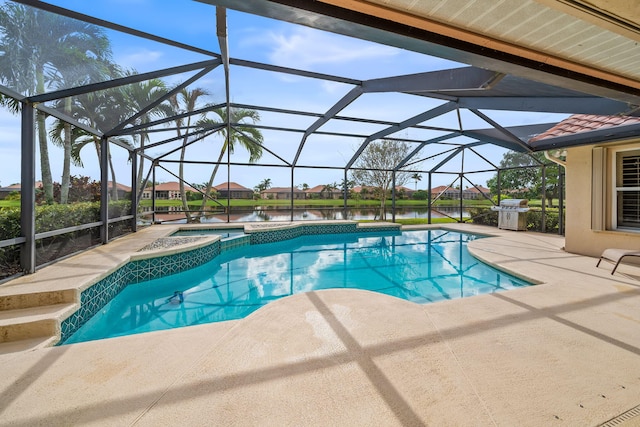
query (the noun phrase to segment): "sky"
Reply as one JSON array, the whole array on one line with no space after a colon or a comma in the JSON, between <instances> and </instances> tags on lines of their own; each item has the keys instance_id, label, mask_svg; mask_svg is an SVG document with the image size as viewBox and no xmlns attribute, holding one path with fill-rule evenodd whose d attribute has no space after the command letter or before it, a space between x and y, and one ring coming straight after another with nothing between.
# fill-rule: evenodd
<instances>
[{"instance_id":1,"label":"sky","mask_svg":"<svg viewBox=\"0 0 640 427\"><path fill-rule=\"evenodd\" d=\"M458 67L465 65L404 50L234 11L228 10L228 40L230 57L362 80ZM216 52L220 52L216 36L214 7L191 0L104 0L88 2L81 0L58 0L51 3L143 31ZM232 66L230 72L231 102L319 113L325 112L352 89L351 85ZM121 66L141 73L208 59L204 56L109 30L114 61ZM442 101L401 94L368 94L359 98L342 111L339 115L399 122L439 105ZM363 139L314 135L305 143L298 165L343 166L351 157ZM224 165L218 170L214 185L230 180L252 188L267 177L274 188L291 186L291 169L276 166L284 163L265 151L260 162L271 167L244 166L232 167L229 174ZM20 181L20 120L7 112L0 112L0 186L6 186ZM288 161L292 160L301 141L301 133L263 130L264 145ZM225 102L224 74L221 66L188 87L205 89L210 95L202 100L202 104ZM339 170L296 168L293 179L294 185L318 185L341 181L344 176ZM542 122L560 121L564 116L532 113L484 112L504 126ZM211 137L187 148L186 160L216 160L222 144L220 137ZM316 118L262 112L260 124L281 128L308 127ZM332 120L319 130L369 135L386 126ZM87 146L82 152L83 167L73 167L72 174L100 178L95 150ZM131 181L127 150L114 147L112 153L118 182L129 185ZM189 165L184 175L187 182L198 184L208 181L213 167L209 165ZM419 153L420 158L433 157L416 167L427 170L442 159L441 148L428 147ZM62 151L53 145L50 149L54 181L60 181L62 169ZM427 139L443 134L435 131L405 130L391 136L400 138ZM492 168L478 156L469 153L464 160L465 171L484 170ZM453 112L425 124L458 129L458 116ZM505 150L488 145L477 148L480 154L498 164ZM490 127L474 115L462 110L461 117L464 128L485 128ZM173 163L166 166L169 171L157 170L156 181L176 181L177 165ZM451 184L456 175L440 174L434 177L433 186ZM238 147L230 158L232 162L247 163L248 153ZM149 150L148 154L161 155L179 146L178 142ZM456 174L462 166L462 159L455 159L442 170ZM484 185L492 173L469 174L475 184ZM188 79L193 73L163 79L171 86ZM166 130L153 135L154 139L175 137L175 131ZM420 183L410 182L406 186L426 188L426 176ZM177 154L167 158L177 159Z\"/></svg>"}]
</instances>

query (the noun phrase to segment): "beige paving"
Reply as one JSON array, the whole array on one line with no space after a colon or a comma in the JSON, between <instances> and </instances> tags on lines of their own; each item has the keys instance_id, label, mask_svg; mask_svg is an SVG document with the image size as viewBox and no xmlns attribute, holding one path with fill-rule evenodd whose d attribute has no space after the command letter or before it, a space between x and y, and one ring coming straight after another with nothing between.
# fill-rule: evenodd
<instances>
[{"instance_id":1,"label":"beige paving","mask_svg":"<svg viewBox=\"0 0 640 427\"><path fill-rule=\"evenodd\" d=\"M623 265L613 277L608 263L595 268L596 259L564 253L561 237L460 225L463 230L495 233L501 237L475 240L469 247L476 256L542 284L510 291L426 305L418 305L381 294L352 290L329 290L297 295L276 301L242 320L29 351L0 354L0 425L120 425L354 426L432 425L437 426L596 426L640 404L640 269ZM640 416L629 419L625 425L640 425Z\"/></svg>"}]
</instances>

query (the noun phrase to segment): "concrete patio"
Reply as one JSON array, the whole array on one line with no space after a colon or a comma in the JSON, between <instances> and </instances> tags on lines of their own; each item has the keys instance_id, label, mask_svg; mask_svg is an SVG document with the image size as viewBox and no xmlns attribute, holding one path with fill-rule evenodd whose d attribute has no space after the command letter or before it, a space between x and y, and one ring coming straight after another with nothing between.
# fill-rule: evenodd
<instances>
[{"instance_id":1,"label":"concrete patio","mask_svg":"<svg viewBox=\"0 0 640 427\"><path fill-rule=\"evenodd\" d=\"M20 351L8 344L0 344L0 425L22 426L91 425L314 426L393 425L474 426L596 426L619 417L614 425L640 425L640 268L624 265L612 276L608 262L596 268L596 259L563 252L563 237L466 225L447 227L497 236L473 241L469 247L475 256L511 273L542 284L526 288L421 306L381 294L351 290L331 290L295 295L272 303L242 320L198 326L57 347ZM155 227L58 263L20 280L19 286L59 286L63 280L91 275L91 267L102 272L165 231Z\"/></svg>"}]
</instances>

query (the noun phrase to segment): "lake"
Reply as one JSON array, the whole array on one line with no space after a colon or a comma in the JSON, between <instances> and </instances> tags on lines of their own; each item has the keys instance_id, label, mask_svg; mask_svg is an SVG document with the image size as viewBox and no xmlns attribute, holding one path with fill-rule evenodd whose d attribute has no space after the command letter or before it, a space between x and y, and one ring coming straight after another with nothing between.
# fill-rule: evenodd
<instances>
[{"instance_id":1,"label":"lake","mask_svg":"<svg viewBox=\"0 0 640 427\"><path fill-rule=\"evenodd\" d=\"M295 206L293 210L293 221L316 220L376 220L381 218L380 208L368 207L347 207L346 216L343 207L309 206ZM232 207L229 216L229 222L292 221L292 211L290 206L257 206L245 208ZM396 209L396 219L421 218L428 219L428 209L424 207L404 207ZM158 207L156 211L156 219L160 221L185 222L185 217L179 206L163 212L163 207ZM431 218L438 218L452 217L456 219L460 219L460 209L456 207L439 207L431 211ZM201 222L212 223L227 222L227 213L221 212L208 214ZM386 219L391 220L392 216L391 209L387 205L386 212ZM469 218L469 212L463 208L462 217Z\"/></svg>"}]
</instances>

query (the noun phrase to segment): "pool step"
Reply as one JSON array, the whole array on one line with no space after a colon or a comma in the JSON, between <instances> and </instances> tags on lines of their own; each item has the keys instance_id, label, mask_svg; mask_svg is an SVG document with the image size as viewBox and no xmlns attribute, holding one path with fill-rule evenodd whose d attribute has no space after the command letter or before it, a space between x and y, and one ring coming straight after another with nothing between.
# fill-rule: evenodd
<instances>
[{"instance_id":1,"label":"pool step","mask_svg":"<svg viewBox=\"0 0 640 427\"><path fill-rule=\"evenodd\" d=\"M49 337L40 337L27 339L16 341L0 343L0 355L14 353L36 350L42 348L51 347L56 344L59 338L56 336L51 336Z\"/></svg>"},{"instance_id":2,"label":"pool step","mask_svg":"<svg viewBox=\"0 0 640 427\"><path fill-rule=\"evenodd\" d=\"M37 292L7 293L0 295L0 312L19 309L33 308L68 303L72 303L78 300L78 289L64 289L66 290L43 291ZM9 287L2 290L10 290Z\"/></svg>"},{"instance_id":3,"label":"pool step","mask_svg":"<svg viewBox=\"0 0 640 427\"><path fill-rule=\"evenodd\" d=\"M0 311L0 343L8 343L34 339L52 339L57 340L60 334L60 321L67 317L77 309L77 303L64 303L37 307L23 308Z\"/></svg>"}]
</instances>

